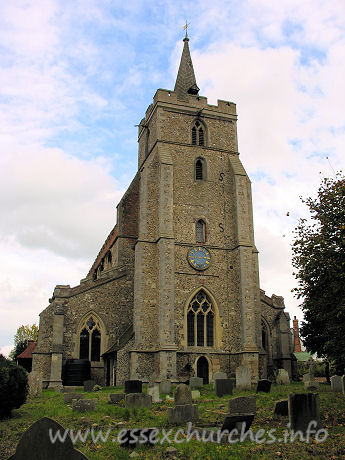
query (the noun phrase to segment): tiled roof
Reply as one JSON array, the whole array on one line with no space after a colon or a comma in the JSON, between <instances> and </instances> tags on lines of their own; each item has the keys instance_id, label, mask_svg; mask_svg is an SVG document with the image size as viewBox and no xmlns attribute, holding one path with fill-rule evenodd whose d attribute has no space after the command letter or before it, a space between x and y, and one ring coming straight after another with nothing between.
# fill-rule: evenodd
<instances>
[{"instance_id":1,"label":"tiled roof","mask_svg":"<svg viewBox=\"0 0 345 460\"><path fill-rule=\"evenodd\" d=\"M118 235L118 231L117 226L116 224L115 226L111 231L104 243L95 260L93 264L88 273L87 277L91 276L96 268L97 268L102 259L106 254L113 244L115 240Z\"/></svg>"},{"instance_id":2,"label":"tiled roof","mask_svg":"<svg viewBox=\"0 0 345 460\"><path fill-rule=\"evenodd\" d=\"M32 353L35 348L37 343L35 341L31 340L29 340L28 343L28 347L19 355L18 355L17 359L32 359Z\"/></svg>"}]
</instances>

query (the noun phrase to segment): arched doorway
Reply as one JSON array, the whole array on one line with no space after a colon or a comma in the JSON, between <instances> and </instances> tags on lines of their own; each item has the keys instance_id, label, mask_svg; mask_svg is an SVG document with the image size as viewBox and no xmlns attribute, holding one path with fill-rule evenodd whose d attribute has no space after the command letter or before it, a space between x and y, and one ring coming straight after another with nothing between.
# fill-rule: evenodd
<instances>
[{"instance_id":1,"label":"arched doorway","mask_svg":"<svg viewBox=\"0 0 345 460\"><path fill-rule=\"evenodd\" d=\"M209 382L209 367L208 360L203 356L199 358L197 362L197 377L203 378L203 384L208 384Z\"/></svg>"}]
</instances>

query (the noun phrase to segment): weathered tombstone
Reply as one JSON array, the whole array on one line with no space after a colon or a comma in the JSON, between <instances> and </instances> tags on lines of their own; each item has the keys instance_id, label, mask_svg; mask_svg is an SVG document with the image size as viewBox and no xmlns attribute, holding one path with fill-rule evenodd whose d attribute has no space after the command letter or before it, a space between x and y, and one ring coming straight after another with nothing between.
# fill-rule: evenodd
<instances>
[{"instance_id":1,"label":"weathered tombstone","mask_svg":"<svg viewBox=\"0 0 345 460\"><path fill-rule=\"evenodd\" d=\"M111 403L116 404L125 399L125 393L117 393L115 394L110 394L110 399Z\"/></svg>"},{"instance_id":2,"label":"weathered tombstone","mask_svg":"<svg viewBox=\"0 0 345 460\"><path fill-rule=\"evenodd\" d=\"M244 366L239 366L236 370L236 388L240 390L250 390L251 388L251 370L248 368Z\"/></svg>"},{"instance_id":3,"label":"weathered tombstone","mask_svg":"<svg viewBox=\"0 0 345 460\"><path fill-rule=\"evenodd\" d=\"M259 380L257 384L256 393L260 392L264 392L269 393L271 389L271 381L270 381L266 379L261 379L263 380Z\"/></svg>"},{"instance_id":4,"label":"weathered tombstone","mask_svg":"<svg viewBox=\"0 0 345 460\"><path fill-rule=\"evenodd\" d=\"M125 393L142 393L142 382L138 380L129 380L125 381Z\"/></svg>"},{"instance_id":5,"label":"weathered tombstone","mask_svg":"<svg viewBox=\"0 0 345 460\"><path fill-rule=\"evenodd\" d=\"M232 395L233 389L233 380L231 379L217 379L215 382L215 390L217 397L221 397L225 395Z\"/></svg>"},{"instance_id":6,"label":"weathered tombstone","mask_svg":"<svg viewBox=\"0 0 345 460\"><path fill-rule=\"evenodd\" d=\"M230 415L232 414L227 414L223 423L221 430L222 431L228 430L230 432L235 429L237 429L240 433L242 430L243 423L245 426L244 432L248 431L254 419L255 414L238 414Z\"/></svg>"},{"instance_id":7,"label":"weathered tombstone","mask_svg":"<svg viewBox=\"0 0 345 460\"><path fill-rule=\"evenodd\" d=\"M310 393L298 394L290 393L288 403L289 421L291 425L291 430L295 431L299 430L305 433L308 427L310 422L315 421L318 425L311 427L316 430L321 428L320 420L319 401L319 395L314 393Z\"/></svg>"},{"instance_id":8,"label":"weathered tombstone","mask_svg":"<svg viewBox=\"0 0 345 460\"><path fill-rule=\"evenodd\" d=\"M344 374L341 378L342 390L343 394L345 395L345 376Z\"/></svg>"},{"instance_id":9,"label":"weathered tombstone","mask_svg":"<svg viewBox=\"0 0 345 460\"><path fill-rule=\"evenodd\" d=\"M315 376L315 362L311 356L308 360L309 368L309 370L310 380L314 380Z\"/></svg>"},{"instance_id":10,"label":"weathered tombstone","mask_svg":"<svg viewBox=\"0 0 345 460\"><path fill-rule=\"evenodd\" d=\"M38 395L42 394L42 382L40 373L33 371L31 371L28 375L29 395L32 397L38 396Z\"/></svg>"},{"instance_id":11,"label":"weathered tombstone","mask_svg":"<svg viewBox=\"0 0 345 460\"><path fill-rule=\"evenodd\" d=\"M337 392L341 392L342 390L342 377L337 375L335 375L330 378L332 391Z\"/></svg>"},{"instance_id":12,"label":"weathered tombstone","mask_svg":"<svg viewBox=\"0 0 345 460\"><path fill-rule=\"evenodd\" d=\"M227 377L226 373L222 372L216 372L213 377L214 381L213 382L213 388L215 388L215 381L218 379L227 379Z\"/></svg>"},{"instance_id":13,"label":"weathered tombstone","mask_svg":"<svg viewBox=\"0 0 345 460\"><path fill-rule=\"evenodd\" d=\"M69 393L64 393L63 396L64 403L67 403L65 404L71 403L73 399L79 400L80 399L84 399L85 395L84 394L80 394L72 392L67 392Z\"/></svg>"},{"instance_id":14,"label":"weathered tombstone","mask_svg":"<svg viewBox=\"0 0 345 460\"><path fill-rule=\"evenodd\" d=\"M276 383L282 385L288 385L290 384L290 380L288 372L284 369L279 369L278 372L276 379Z\"/></svg>"},{"instance_id":15,"label":"weathered tombstone","mask_svg":"<svg viewBox=\"0 0 345 460\"><path fill-rule=\"evenodd\" d=\"M96 384L96 382L97 381L89 379L91 380L87 380L83 382L84 386L84 392L91 392Z\"/></svg>"},{"instance_id":16,"label":"weathered tombstone","mask_svg":"<svg viewBox=\"0 0 345 460\"><path fill-rule=\"evenodd\" d=\"M87 460L87 457L79 451L75 449L70 437L68 436L61 442L58 437L53 445L50 436L55 436L59 430L62 436L65 432L65 429L58 423L50 418L44 417L37 421L25 431L18 443L15 454L11 456L9 460L27 460L30 458L35 458L35 460L60 460L64 459L73 460Z\"/></svg>"},{"instance_id":17,"label":"weathered tombstone","mask_svg":"<svg viewBox=\"0 0 345 460\"><path fill-rule=\"evenodd\" d=\"M141 393L130 393L125 395L125 406L128 408L139 408L143 407L147 408L151 408L152 404L152 396L147 394Z\"/></svg>"},{"instance_id":18,"label":"weathered tombstone","mask_svg":"<svg viewBox=\"0 0 345 460\"><path fill-rule=\"evenodd\" d=\"M171 390L171 381L167 379L165 379L160 382L160 393L167 394L169 394Z\"/></svg>"},{"instance_id":19,"label":"weathered tombstone","mask_svg":"<svg viewBox=\"0 0 345 460\"><path fill-rule=\"evenodd\" d=\"M198 377L191 377L189 381L189 384L190 388L202 388L203 384L203 379Z\"/></svg>"},{"instance_id":20,"label":"weathered tombstone","mask_svg":"<svg viewBox=\"0 0 345 460\"><path fill-rule=\"evenodd\" d=\"M195 400L200 399L200 391L196 390L193 390L192 393L192 400Z\"/></svg>"},{"instance_id":21,"label":"weathered tombstone","mask_svg":"<svg viewBox=\"0 0 345 460\"><path fill-rule=\"evenodd\" d=\"M174 392L174 399L175 405L185 405L192 404L192 397L191 392L187 385L183 384L179 384L176 388Z\"/></svg>"},{"instance_id":22,"label":"weathered tombstone","mask_svg":"<svg viewBox=\"0 0 345 460\"><path fill-rule=\"evenodd\" d=\"M149 395L152 397L152 403L159 403L163 401L160 399L159 386L160 385L155 385L153 386L148 388L147 393Z\"/></svg>"},{"instance_id":23,"label":"weathered tombstone","mask_svg":"<svg viewBox=\"0 0 345 460\"><path fill-rule=\"evenodd\" d=\"M319 386L318 382L315 381L313 376L308 372L308 373L303 375L304 389L308 391L318 390Z\"/></svg>"},{"instance_id":24,"label":"weathered tombstone","mask_svg":"<svg viewBox=\"0 0 345 460\"><path fill-rule=\"evenodd\" d=\"M228 410L230 415L235 414L255 414L256 412L256 398L253 396L248 397L243 396L235 398L234 398L228 401Z\"/></svg>"},{"instance_id":25,"label":"weathered tombstone","mask_svg":"<svg viewBox=\"0 0 345 460\"><path fill-rule=\"evenodd\" d=\"M278 400L280 401L276 401L274 407L274 414L278 415L287 416L288 414L288 400Z\"/></svg>"},{"instance_id":26,"label":"weathered tombstone","mask_svg":"<svg viewBox=\"0 0 345 460\"><path fill-rule=\"evenodd\" d=\"M98 400L96 399L78 399L80 400L73 399L72 402L72 410L81 413L89 411L93 411L97 410L98 406Z\"/></svg>"}]
</instances>

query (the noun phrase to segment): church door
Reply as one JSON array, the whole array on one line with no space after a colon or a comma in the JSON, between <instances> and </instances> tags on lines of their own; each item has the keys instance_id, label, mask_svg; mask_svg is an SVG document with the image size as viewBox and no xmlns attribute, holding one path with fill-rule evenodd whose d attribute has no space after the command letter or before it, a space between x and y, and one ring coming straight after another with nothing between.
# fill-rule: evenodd
<instances>
[{"instance_id":1,"label":"church door","mask_svg":"<svg viewBox=\"0 0 345 460\"><path fill-rule=\"evenodd\" d=\"M208 362L206 358L202 356L202 357L199 358L197 362L197 377L203 378L203 382L204 384L208 384L209 382L209 367Z\"/></svg>"}]
</instances>

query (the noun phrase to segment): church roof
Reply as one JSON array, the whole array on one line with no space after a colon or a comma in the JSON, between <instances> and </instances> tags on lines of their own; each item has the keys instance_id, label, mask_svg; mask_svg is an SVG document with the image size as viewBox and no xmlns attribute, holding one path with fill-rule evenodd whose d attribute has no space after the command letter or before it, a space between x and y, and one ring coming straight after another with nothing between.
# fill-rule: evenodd
<instances>
[{"instance_id":1,"label":"church roof","mask_svg":"<svg viewBox=\"0 0 345 460\"><path fill-rule=\"evenodd\" d=\"M37 343L36 342L32 340L28 340L28 345L27 347L21 354L17 356L17 359L32 359L32 353L35 348Z\"/></svg>"},{"instance_id":2,"label":"church roof","mask_svg":"<svg viewBox=\"0 0 345 460\"><path fill-rule=\"evenodd\" d=\"M192 62L188 43L189 39L186 31L186 35L184 39L184 45L179 68L175 84L174 90L180 98L185 98L187 94L191 94L198 95L199 89L197 85Z\"/></svg>"},{"instance_id":3,"label":"church roof","mask_svg":"<svg viewBox=\"0 0 345 460\"><path fill-rule=\"evenodd\" d=\"M104 243L95 260L87 275L88 277L92 275L94 271L98 266L102 259L106 254L113 244L115 240L118 235L118 231L117 226L116 224L115 226L111 231Z\"/></svg>"}]
</instances>

